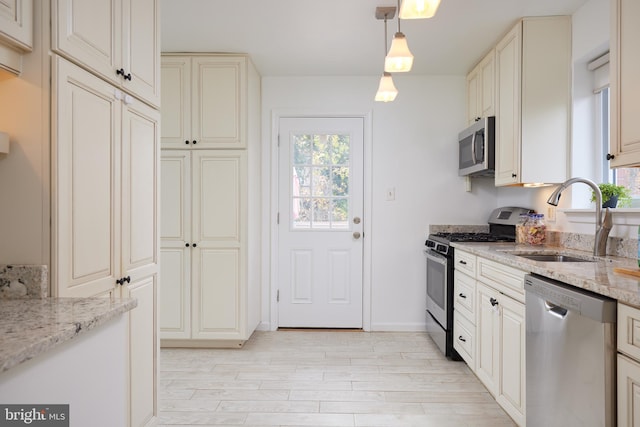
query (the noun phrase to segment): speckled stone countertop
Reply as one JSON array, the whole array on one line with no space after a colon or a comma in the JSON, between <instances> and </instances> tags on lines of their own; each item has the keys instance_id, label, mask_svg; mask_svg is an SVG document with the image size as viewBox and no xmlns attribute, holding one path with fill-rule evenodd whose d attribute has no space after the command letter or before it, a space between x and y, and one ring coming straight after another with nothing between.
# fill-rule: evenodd
<instances>
[{"instance_id":1,"label":"speckled stone countertop","mask_svg":"<svg viewBox=\"0 0 640 427\"><path fill-rule=\"evenodd\" d=\"M0 364L0 372L4 372L21 363L42 354L88 330L95 328L113 318L132 309L137 306L137 299L81 298L45 298L43 299L20 299L0 301Z\"/></svg>"},{"instance_id":2,"label":"speckled stone countertop","mask_svg":"<svg viewBox=\"0 0 640 427\"><path fill-rule=\"evenodd\" d=\"M506 265L553 279L612 298L627 304L640 307L640 278L624 274L614 273L614 267L638 269L637 259L633 259L614 256L600 257L593 257L592 253L588 252L551 246L537 246L518 245L511 243L451 243L456 248ZM595 260L595 262L547 262L535 261L515 255L519 253L533 253L531 252L560 253Z\"/></svg>"}]
</instances>

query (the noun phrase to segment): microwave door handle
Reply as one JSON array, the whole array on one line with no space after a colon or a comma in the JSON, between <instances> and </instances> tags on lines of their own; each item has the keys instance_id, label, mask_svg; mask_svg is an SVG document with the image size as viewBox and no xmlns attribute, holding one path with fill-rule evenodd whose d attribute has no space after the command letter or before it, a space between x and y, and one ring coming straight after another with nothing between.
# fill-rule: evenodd
<instances>
[{"instance_id":1,"label":"microwave door handle","mask_svg":"<svg viewBox=\"0 0 640 427\"><path fill-rule=\"evenodd\" d=\"M472 155L472 160L474 165L477 164L475 139L477 132L474 131L472 137L471 145Z\"/></svg>"}]
</instances>

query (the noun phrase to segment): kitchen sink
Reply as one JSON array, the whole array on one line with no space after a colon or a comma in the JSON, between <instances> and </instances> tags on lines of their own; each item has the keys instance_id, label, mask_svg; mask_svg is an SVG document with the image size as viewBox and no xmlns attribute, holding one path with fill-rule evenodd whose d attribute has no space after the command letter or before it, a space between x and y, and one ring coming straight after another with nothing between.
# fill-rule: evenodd
<instances>
[{"instance_id":1,"label":"kitchen sink","mask_svg":"<svg viewBox=\"0 0 640 427\"><path fill-rule=\"evenodd\" d=\"M573 256L560 254L528 254L524 253L522 254L515 254L513 255L536 261L547 262L595 262L594 259L581 258Z\"/></svg>"}]
</instances>

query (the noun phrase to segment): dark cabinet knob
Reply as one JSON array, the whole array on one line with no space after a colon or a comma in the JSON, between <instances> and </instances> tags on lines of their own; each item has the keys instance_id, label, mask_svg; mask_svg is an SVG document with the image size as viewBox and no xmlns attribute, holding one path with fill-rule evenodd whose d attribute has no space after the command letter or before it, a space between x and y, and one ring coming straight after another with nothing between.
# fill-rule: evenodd
<instances>
[{"instance_id":1,"label":"dark cabinet knob","mask_svg":"<svg viewBox=\"0 0 640 427\"><path fill-rule=\"evenodd\" d=\"M130 73L129 73L125 75L123 75L123 76L125 80L127 80L131 81L132 79L132 77Z\"/></svg>"},{"instance_id":2,"label":"dark cabinet knob","mask_svg":"<svg viewBox=\"0 0 640 427\"><path fill-rule=\"evenodd\" d=\"M116 282L116 284L121 285L121 287L124 281L124 279L117 279Z\"/></svg>"},{"instance_id":3,"label":"dark cabinet knob","mask_svg":"<svg viewBox=\"0 0 640 427\"><path fill-rule=\"evenodd\" d=\"M494 307L500 303L494 298L490 298L489 300L492 306L494 306Z\"/></svg>"},{"instance_id":4,"label":"dark cabinet knob","mask_svg":"<svg viewBox=\"0 0 640 427\"><path fill-rule=\"evenodd\" d=\"M119 68L121 69L116 70L116 74L119 75L120 75L124 76L125 74L125 70L123 68Z\"/></svg>"},{"instance_id":5,"label":"dark cabinet knob","mask_svg":"<svg viewBox=\"0 0 640 427\"><path fill-rule=\"evenodd\" d=\"M121 280L123 280L123 284L124 282L125 281L130 284L131 280L130 276L127 276Z\"/></svg>"},{"instance_id":6,"label":"dark cabinet knob","mask_svg":"<svg viewBox=\"0 0 640 427\"><path fill-rule=\"evenodd\" d=\"M615 155L609 153L606 155L606 159L608 160L611 160L615 158Z\"/></svg>"},{"instance_id":7,"label":"dark cabinet knob","mask_svg":"<svg viewBox=\"0 0 640 427\"><path fill-rule=\"evenodd\" d=\"M517 176L517 174L516 173L512 173L511 177L512 175L512 178L516 178Z\"/></svg>"},{"instance_id":8,"label":"dark cabinet knob","mask_svg":"<svg viewBox=\"0 0 640 427\"><path fill-rule=\"evenodd\" d=\"M197 144L197 142L198 141L194 140L192 142L193 145Z\"/></svg>"},{"instance_id":9,"label":"dark cabinet knob","mask_svg":"<svg viewBox=\"0 0 640 427\"><path fill-rule=\"evenodd\" d=\"M196 246L197 248L197 244L195 242L192 246L195 248Z\"/></svg>"},{"instance_id":10,"label":"dark cabinet knob","mask_svg":"<svg viewBox=\"0 0 640 427\"><path fill-rule=\"evenodd\" d=\"M189 247L190 245L191 244L187 243L186 242L185 247Z\"/></svg>"},{"instance_id":11,"label":"dark cabinet knob","mask_svg":"<svg viewBox=\"0 0 640 427\"><path fill-rule=\"evenodd\" d=\"M190 143L189 140L185 140L185 144L188 145Z\"/></svg>"}]
</instances>

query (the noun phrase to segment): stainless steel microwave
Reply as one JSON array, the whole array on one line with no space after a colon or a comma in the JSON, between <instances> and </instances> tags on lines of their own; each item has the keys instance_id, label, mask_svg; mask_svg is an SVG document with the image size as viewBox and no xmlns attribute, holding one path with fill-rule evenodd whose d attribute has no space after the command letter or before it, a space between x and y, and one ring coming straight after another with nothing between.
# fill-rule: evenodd
<instances>
[{"instance_id":1,"label":"stainless steel microwave","mask_svg":"<svg viewBox=\"0 0 640 427\"><path fill-rule=\"evenodd\" d=\"M460 131L458 139L459 145L459 176L494 176L495 172L495 116L491 116L482 118L461 132Z\"/></svg>"}]
</instances>

